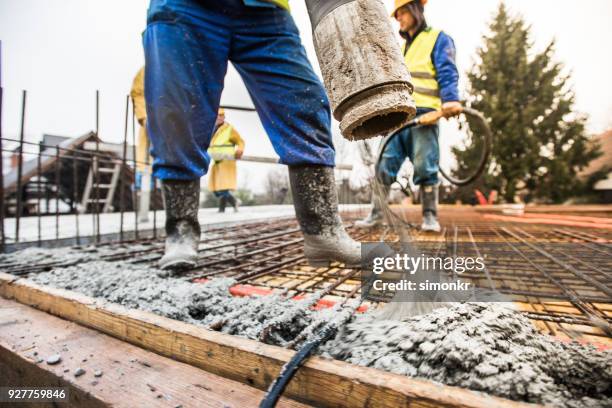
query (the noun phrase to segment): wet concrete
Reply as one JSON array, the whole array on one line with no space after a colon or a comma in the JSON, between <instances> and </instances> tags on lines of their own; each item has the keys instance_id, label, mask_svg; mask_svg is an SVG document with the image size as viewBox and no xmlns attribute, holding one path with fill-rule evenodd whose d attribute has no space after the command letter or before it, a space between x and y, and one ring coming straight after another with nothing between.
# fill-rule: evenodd
<instances>
[{"instance_id":1,"label":"wet concrete","mask_svg":"<svg viewBox=\"0 0 612 408\"><path fill-rule=\"evenodd\" d=\"M399 374L430 379L441 383L468 388L515 400L569 407L603 407L612 405L612 352L601 352L576 344L565 344L535 331L529 320L503 304L465 303L437 309L426 315L410 318L403 322L373 318L374 314L359 316L323 347L322 352L330 357Z\"/></svg>"},{"instance_id":2,"label":"wet concrete","mask_svg":"<svg viewBox=\"0 0 612 408\"><path fill-rule=\"evenodd\" d=\"M455 305L402 321L382 320L373 312L357 317L318 351L326 356L403 375L430 379L441 383L469 388L516 400L566 407L603 407L612 405L612 351L601 352L576 344L566 344L536 332L528 320L504 305L468 303ZM91 259L78 265L51 270L30 277L34 282L77 291L84 294L202 326L217 324L220 331L258 340L264 327L277 323L266 337L266 343L284 345L291 341L306 327L316 327L318 321L329 319L330 311L313 311L306 308L308 300L297 302L278 296L243 298L232 297L227 290L236 282L226 278L215 279L205 284L194 284L176 277L159 277L157 269L141 265ZM69 250L41 250L54 259L78 256ZM24 253L18 254L12 255L24 260ZM34 252L38 258L42 256L40 252Z\"/></svg>"},{"instance_id":3,"label":"wet concrete","mask_svg":"<svg viewBox=\"0 0 612 408\"><path fill-rule=\"evenodd\" d=\"M233 279L222 278L213 280L206 284L194 284L179 277L166 277L162 271L140 264L130 264L126 262L109 262L97 259L71 266L40 273L29 278L37 283L72 290L90 296L107 300L127 307L149 311L163 316L203 326L226 321L220 328L220 331L254 339L258 339L264 327L280 319L289 323L270 332L268 343L281 345L296 336L309 322L313 313L304 306L308 300L298 302L279 296L271 296L252 298L232 297L229 292L229 288L236 283ZM75 255L66 250L65 257L71 260ZM60 257L57 250L41 250L55 253L55 258Z\"/></svg>"}]
</instances>

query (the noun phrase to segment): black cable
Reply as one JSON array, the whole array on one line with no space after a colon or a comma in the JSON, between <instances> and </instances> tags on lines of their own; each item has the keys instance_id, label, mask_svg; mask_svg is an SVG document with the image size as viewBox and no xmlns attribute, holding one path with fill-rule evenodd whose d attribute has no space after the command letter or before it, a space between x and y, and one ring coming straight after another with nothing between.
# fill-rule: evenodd
<instances>
[{"instance_id":1,"label":"black cable","mask_svg":"<svg viewBox=\"0 0 612 408\"><path fill-rule=\"evenodd\" d=\"M356 308L349 314L339 322L330 321L312 338L303 344L301 348L294 355L291 360L284 365L275 381L269 387L266 395L259 405L260 408L271 408L275 407L286 387L297 371L304 363L309 356L324 342L328 340L337 333L338 329L347 321L351 318ZM368 280L362 286L362 300L367 297L377 275L372 274Z\"/></svg>"},{"instance_id":2,"label":"black cable","mask_svg":"<svg viewBox=\"0 0 612 408\"><path fill-rule=\"evenodd\" d=\"M491 153L492 145L492 133L487 121L480 112L470 108L464 108L463 112L468 118L476 120L479 124L480 129L482 132L483 142L483 146L479 163L475 172L468 176L462 179L458 179L446 174L442 168L440 168L440 172L445 179L457 186L465 186L470 184L479 178L485 170Z\"/></svg>"},{"instance_id":3,"label":"black cable","mask_svg":"<svg viewBox=\"0 0 612 408\"><path fill-rule=\"evenodd\" d=\"M221 108L228 110L235 110L240 111L255 112L256 110L257 109L250 107L246 107L231 105L220 105L220 109Z\"/></svg>"},{"instance_id":4,"label":"black cable","mask_svg":"<svg viewBox=\"0 0 612 408\"><path fill-rule=\"evenodd\" d=\"M336 333L339 326L330 322L319 331L315 337L305 343L296 353L288 363L283 366L279 375L269 388L266 395L259 405L260 408L271 408L275 407L286 387L297 371L302 366L306 360L318 347L321 343L327 340Z\"/></svg>"}]
</instances>

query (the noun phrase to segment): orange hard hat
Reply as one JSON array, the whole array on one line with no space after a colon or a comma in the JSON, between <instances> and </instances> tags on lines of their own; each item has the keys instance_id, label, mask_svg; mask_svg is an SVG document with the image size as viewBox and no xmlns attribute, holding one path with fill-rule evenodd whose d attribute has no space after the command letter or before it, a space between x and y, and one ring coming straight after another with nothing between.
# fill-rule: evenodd
<instances>
[{"instance_id":1,"label":"orange hard hat","mask_svg":"<svg viewBox=\"0 0 612 408\"><path fill-rule=\"evenodd\" d=\"M395 0L395 4L391 17L395 17L395 15L398 10L399 9L404 6L415 0ZM423 5L425 5L426 4L428 0L420 0Z\"/></svg>"}]
</instances>

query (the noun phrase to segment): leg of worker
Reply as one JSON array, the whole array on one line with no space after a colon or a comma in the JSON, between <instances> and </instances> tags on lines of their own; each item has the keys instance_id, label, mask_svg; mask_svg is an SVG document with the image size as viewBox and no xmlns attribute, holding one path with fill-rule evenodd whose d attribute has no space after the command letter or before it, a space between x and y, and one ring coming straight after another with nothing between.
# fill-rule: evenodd
<instances>
[{"instance_id":1,"label":"leg of worker","mask_svg":"<svg viewBox=\"0 0 612 408\"><path fill-rule=\"evenodd\" d=\"M386 202L390 187L396 179L398 173L407 156L407 149L410 139L409 129L402 129L391 136L384 150L380 156L380 160L375 165L375 179L372 186L372 209L370 214L364 219L356 222L356 226L360 228L371 228L382 223L384 217L383 214L384 203Z\"/></svg>"},{"instance_id":2,"label":"leg of worker","mask_svg":"<svg viewBox=\"0 0 612 408\"><path fill-rule=\"evenodd\" d=\"M138 221L144 223L149 221L149 212L150 206L151 186L152 182L151 178L150 167L147 167L142 173L139 207L138 212Z\"/></svg>"},{"instance_id":3,"label":"leg of worker","mask_svg":"<svg viewBox=\"0 0 612 408\"><path fill-rule=\"evenodd\" d=\"M228 190L221 190L213 192L214 196L219 199L219 203L218 212L220 213L224 213L225 211L226 206L227 202L227 196Z\"/></svg>"},{"instance_id":4,"label":"leg of worker","mask_svg":"<svg viewBox=\"0 0 612 408\"><path fill-rule=\"evenodd\" d=\"M228 18L208 11L197 0L151 0L144 39L146 67L145 72L145 92L148 120L147 124L152 146L154 176L162 181L166 210L166 251L159 264L163 269L178 269L195 266L200 229L197 217L199 203L200 177L206 173L209 163L209 158L206 152L212 135L227 66L230 36L228 28Z\"/></svg>"},{"instance_id":5,"label":"leg of worker","mask_svg":"<svg viewBox=\"0 0 612 408\"><path fill-rule=\"evenodd\" d=\"M238 212L238 202L236 198L232 193L232 192L228 190L228 200L229 204L233 207L234 211L234 212Z\"/></svg>"},{"instance_id":6,"label":"leg of worker","mask_svg":"<svg viewBox=\"0 0 612 408\"><path fill-rule=\"evenodd\" d=\"M321 265L333 260L351 264L360 264L361 253L360 244L352 240L345 231L338 213L338 199L333 170L335 155L331 134L331 121L329 103L322 84L312 69L300 40L298 31L289 13L281 8L256 10L250 13L245 21L236 21L230 58L241 75L255 104L261 120L282 163L289 165L290 180L297 217L305 238L305 255L311 264Z\"/></svg>"},{"instance_id":7,"label":"leg of worker","mask_svg":"<svg viewBox=\"0 0 612 408\"><path fill-rule=\"evenodd\" d=\"M414 183L420 185L423 216L422 231L440 231L440 226L437 218L439 157L439 146L438 141L439 129L438 125L432 125L430 126L421 126L417 127L412 130L412 144L411 159L414 166Z\"/></svg>"}]
</instances>

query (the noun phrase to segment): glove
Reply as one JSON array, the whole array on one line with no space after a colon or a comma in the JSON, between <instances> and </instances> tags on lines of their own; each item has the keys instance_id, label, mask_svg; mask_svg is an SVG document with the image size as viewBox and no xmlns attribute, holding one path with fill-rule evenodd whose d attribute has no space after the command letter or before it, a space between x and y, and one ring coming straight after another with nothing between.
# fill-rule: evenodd
<instances>
[{"instance_id":1,"label":"glove","mask_svg":"<svg viewBox=\"0 0 612 408\"><path fill-rule=\"evenodd\" d=\"M444 117L448 119L448 118L452 117L457 116L462 112L463 108L460 102L454 101L452 102L445 102L442 106L442 113Z\"/></svg>"},{"instance_id":2,"label":"glove","mask_svg":"<svg viewBox=\"0 0 612 408\"><path fill-rule=\"evenodd\" d=\"M243 156L243 150L239 148L238 147L235 151L235 159L238 160Z\"/></svg>"}]
</instances>

